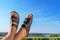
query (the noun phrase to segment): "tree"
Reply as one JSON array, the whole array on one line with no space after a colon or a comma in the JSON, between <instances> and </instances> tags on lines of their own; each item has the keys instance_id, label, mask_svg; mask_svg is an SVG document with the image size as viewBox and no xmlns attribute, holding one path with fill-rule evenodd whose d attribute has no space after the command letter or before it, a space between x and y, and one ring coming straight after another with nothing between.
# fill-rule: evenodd
<instances>
[{"instance_id":1,"label":"tree","mask_svg":"<svg viewBox=\"0 0 60 40\"><path fill-rule=\"evenodd\" d=\"M59 37L57 34L51 34L50 36L50 40L60 40L60 38L56 38ZM52 37L52 38L51 39L51 37Z\"/></svg>"},{"instance_id":2,"label":"tree","mask_svg":"<svg viewBox=\"0 0 60 40\"><path fill-rule=\"evenodd\" d=\"M58 37L58 35L56 34L51 34L50 37Z\"/></svg>"},{"instance_id":3,"label":"tree","mask_svg":"<svg viewBox=\"0 0 60 40\"><path fill-rule=\"evenodd\" d=\"M35 40L43 40L44 39L44 35L42 34L37 34L32 36L36 38L32 38Z\"/></svg>"}]
</instances>

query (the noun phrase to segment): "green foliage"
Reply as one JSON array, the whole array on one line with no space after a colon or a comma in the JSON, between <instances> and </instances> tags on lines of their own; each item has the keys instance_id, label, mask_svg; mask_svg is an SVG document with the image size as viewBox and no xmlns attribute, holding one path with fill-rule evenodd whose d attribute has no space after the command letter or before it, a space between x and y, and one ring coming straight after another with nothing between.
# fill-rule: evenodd
<instances>
[{"instance_id":1,"label":"green foliage","mask_svg":"<svg viewBox=\"0 0 60 40\"><path fill-rule=\"evenodd\" d=\"M21 40L32 40L32 38L24 38Z\"/></svg>"},{"instance_id":2,"label":"green foliage","mask_svg":"<svg viewBox=\"0 0 60 40\"><path fill-rule=\"evenodd\" d=\"M56 39L57 38L58 39L56 40L60 40L60 38L58 38L57 37L59 37L59 35L55 34L51 34L50 37L55 37L55 38L48 38L51 39Z\"/></svg>"},{"instance_id":3,"label":"green foliage","mask_svg":"<svg viewBox=\"0 0 60 40\"><path fill-rule=\"evenodd\" d=\"M51 34L50 37L60 37L56 34Z\"/></svg>"},{"instance_id":4,"label":"green foliage","mask_svg":"<svg viewBox=\"0 0 60 40\"><path fill-rule=\"evenodd\" d=\"M56 38L59 37L60 37L60 36L56 34L52 34L48 37L50 38L44 38L46 37L42 34L38 34L40 35L33 35L33 37L29 38L24 38L21 40L57 40L55 39L60 40L60 38Z\"/></svg>"},{"instance_id":5,"label":"green foliage","mask_svg":"<svg viewBox=\"0 0 60 40\"><path fill-rule=\"evenodd\" d=\"M47 38L43 38L45 39L41 38L24 38L21 40L50 40Z\"/></svg>"},{"instance_id":6,"label":"green foliage","mask_svg":"<svg viewBox=\"0 0 60 40\"><path fill-rule=\"evenodd\" d=\"M44 35L42 34L38 34L40 35L35 35L32 37L44 37Z\"/></svg>"}]
</instances>

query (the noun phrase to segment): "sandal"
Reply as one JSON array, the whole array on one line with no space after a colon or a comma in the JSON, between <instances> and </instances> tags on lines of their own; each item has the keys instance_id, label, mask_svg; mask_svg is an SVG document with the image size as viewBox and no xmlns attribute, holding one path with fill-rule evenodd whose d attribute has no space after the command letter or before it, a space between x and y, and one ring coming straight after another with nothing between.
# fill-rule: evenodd
<instances>
[{"instance_id":1,"label":"sandal","mask_svg":"<svg viewBox=\"0 0 60 40\"><path fill-rule=\"evenodd\" d=\"M19 23L19 16L17 12L13 11L11 13L11 26L13 26L17 28ZM15 15L12 15L13 14ZM18 16L15 16L16 15Z\"/></svg>"},{"instance_id":2,"label":"sandal","mask_svg":"<svg viewBox=\"0 0 60 40\"><path fill-rule=\"evenodd\" d=\"M27 17L29 18L25 18L25 20L22 25L22 27L26 29L27 32L29 32L31 24L32 24L33 15L31 14L29 14ZM28 16L31 15L30 19Z\"/></svg>"}]
</instances>

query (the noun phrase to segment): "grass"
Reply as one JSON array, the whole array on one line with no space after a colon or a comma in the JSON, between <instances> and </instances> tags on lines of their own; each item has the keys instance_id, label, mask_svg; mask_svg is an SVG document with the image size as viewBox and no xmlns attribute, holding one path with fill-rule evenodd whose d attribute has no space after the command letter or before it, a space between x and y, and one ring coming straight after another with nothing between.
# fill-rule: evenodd
<instances>
[{"instance_id":1,"label":"grass","mask_svg":"<svg viewBox=\"0 0 60 40\"><path fill-rule=\"evenodd\" d=\"M29 38L24 38L21 40L60 40L60 37L47 37L49 38L41 37L33 37Z\"/></svg>"}]
</instances>

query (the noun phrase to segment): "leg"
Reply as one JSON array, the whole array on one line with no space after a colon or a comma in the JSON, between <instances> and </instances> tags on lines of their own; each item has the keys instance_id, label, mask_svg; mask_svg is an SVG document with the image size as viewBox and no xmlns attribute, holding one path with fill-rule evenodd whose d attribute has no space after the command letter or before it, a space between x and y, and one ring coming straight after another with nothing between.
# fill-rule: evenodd
<instances>
[{"instance_id":1,"label":"leg","mask_svg":"<svg viewBox=\"0 0 60 40\"><path fill-rule=\"evenodd\" d=\"M16 35L15 34L14 40L20 40L25 37L28 37L29 32L32 21L32 14L30 14L26 17L26 21L25 19L24 24L23 23L20 29Z\"/></svg>"},{"instance_id":2,"label":"leg","mask_svg":"<svg viewBox=\"0 0 60 40\"><path fill-rule=\"evenodd\" d=\"M19 22L19 18L17 14L17 12L13 11L11 13L11 25L10 29L8 33L2 40L13 40L14 37L16 33L16 31L18 24L16 24ZM17 19L17 22L16 21Z\"/></svg>"},{"instance_id":3,"label":"leg","mask_svg":"<svg viewBox=\"0 0 60 40\"><path fill-rule=\"evenodd\" d=\"M1 40L13 40L14 36L16 32L16 28L11 26L9 31L8 34Z\"/></svg>"}]
</instances>

